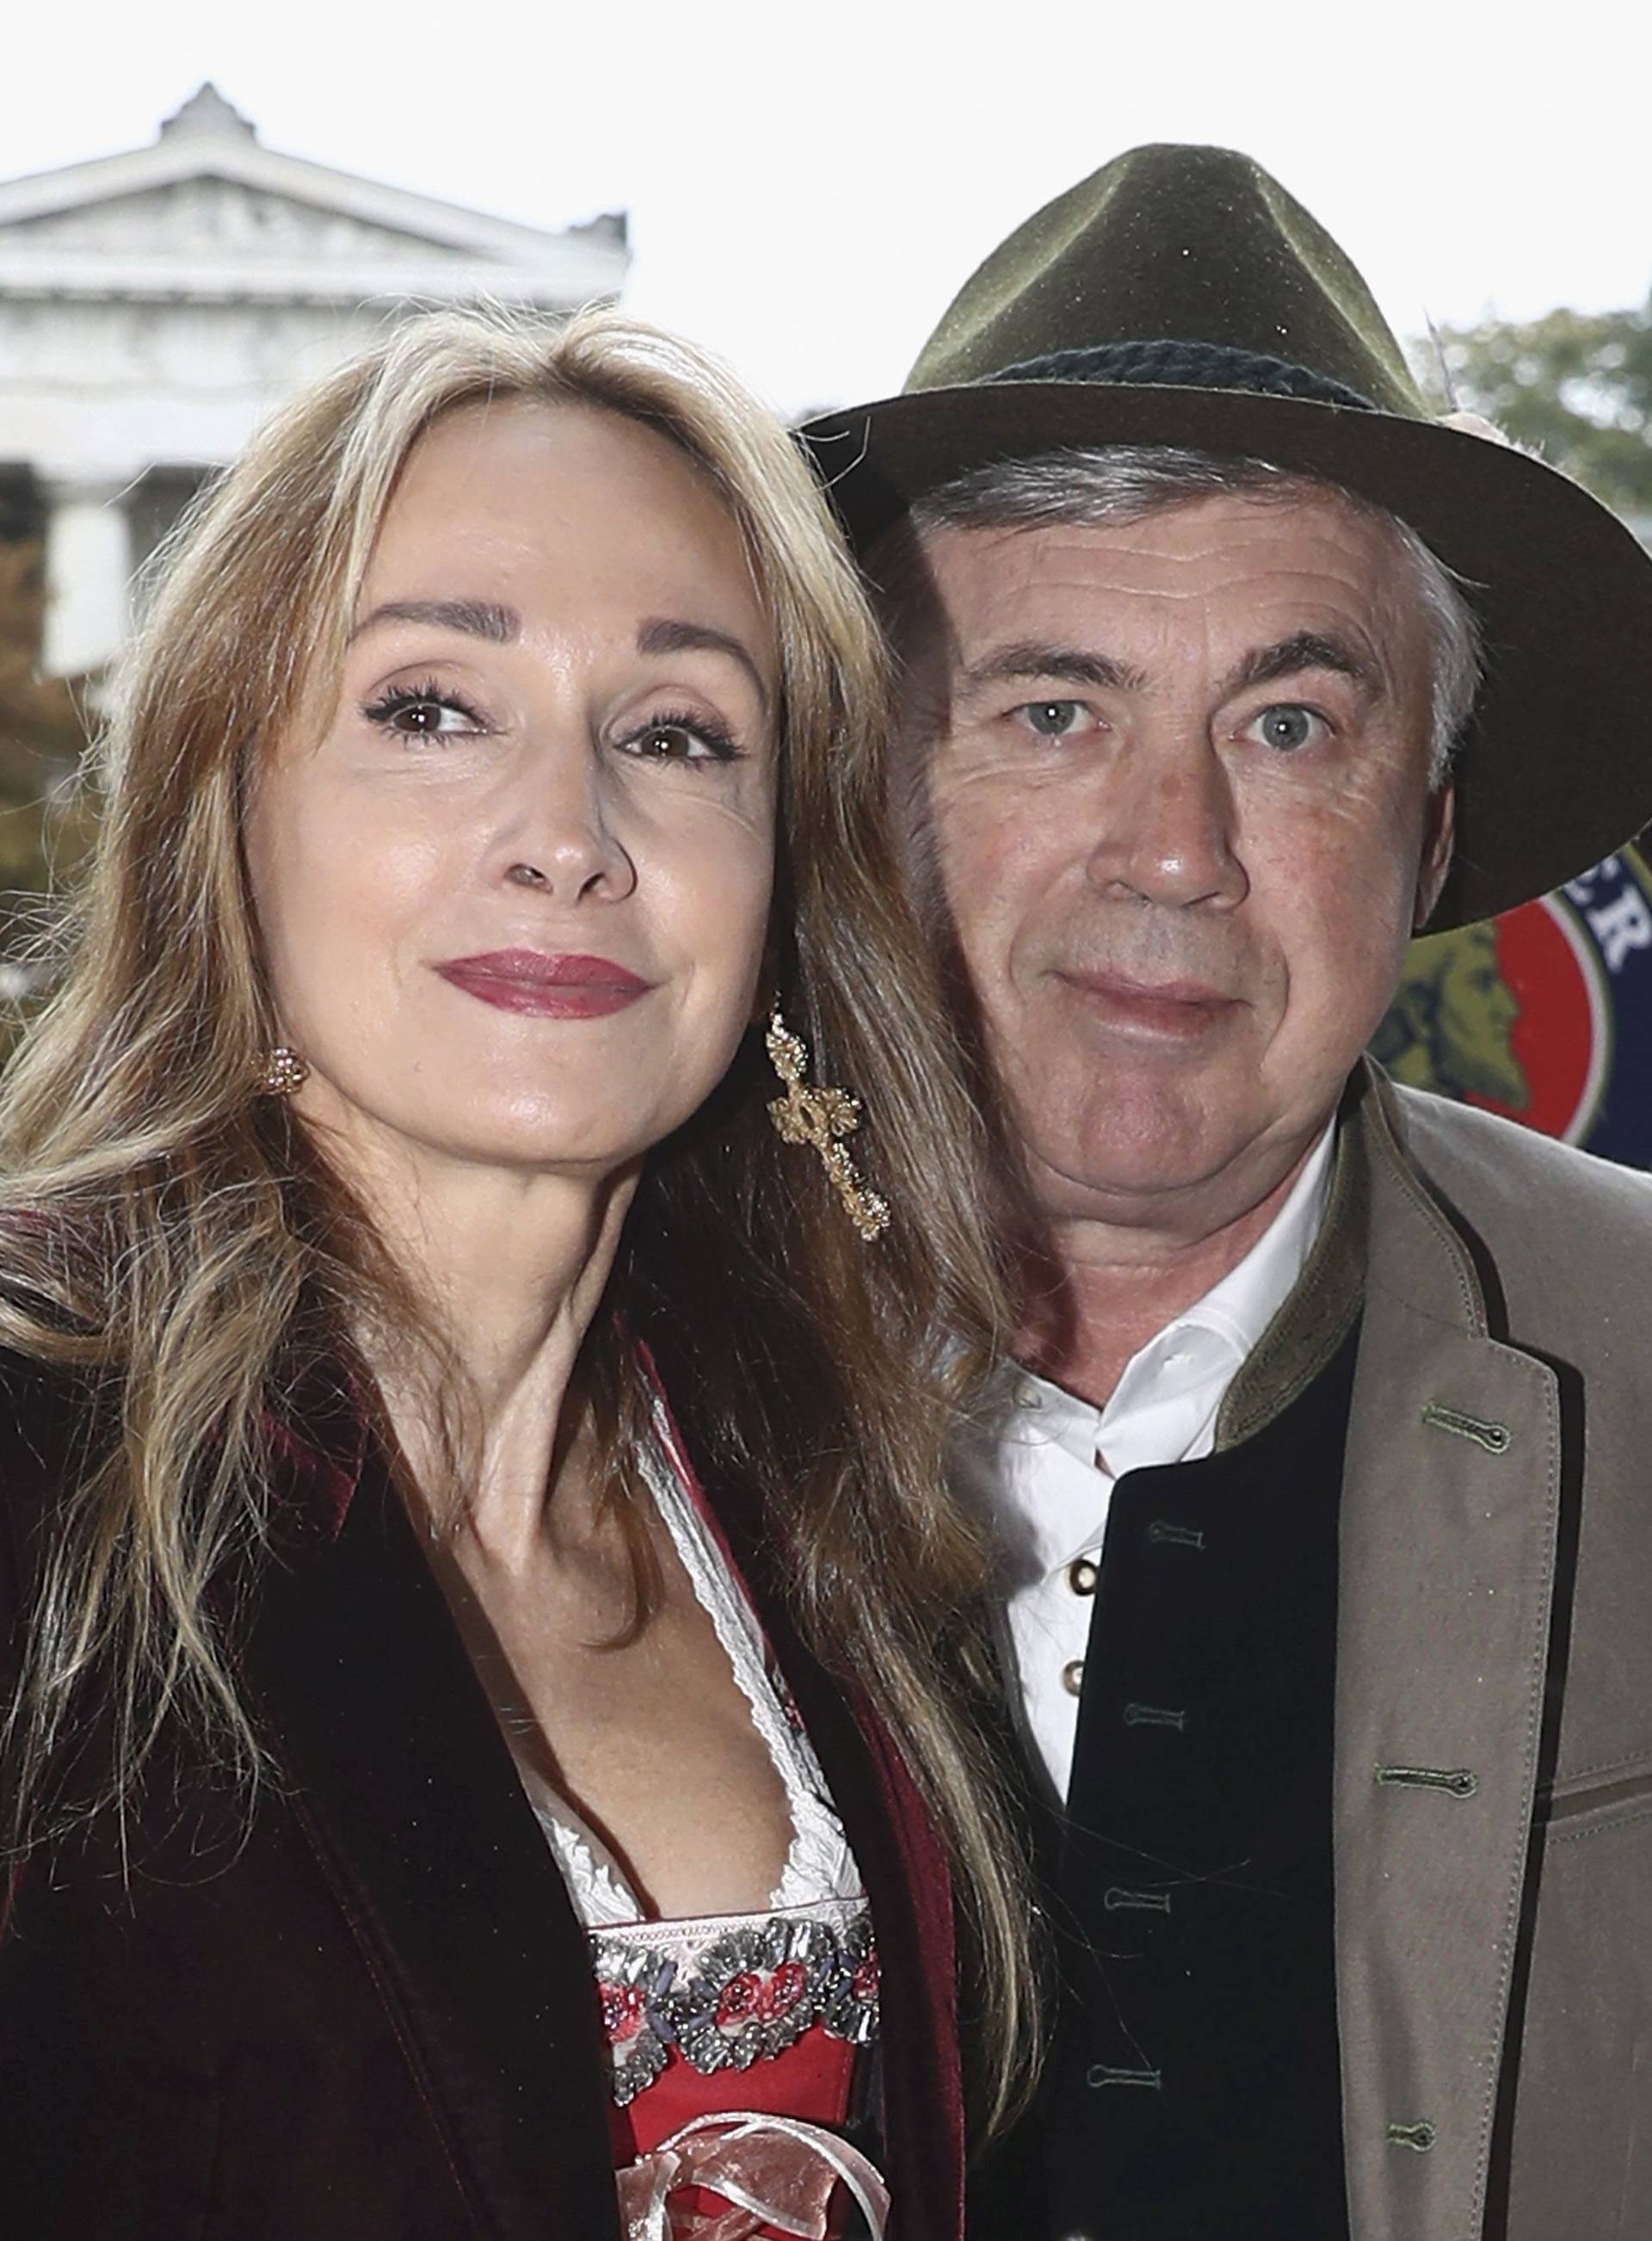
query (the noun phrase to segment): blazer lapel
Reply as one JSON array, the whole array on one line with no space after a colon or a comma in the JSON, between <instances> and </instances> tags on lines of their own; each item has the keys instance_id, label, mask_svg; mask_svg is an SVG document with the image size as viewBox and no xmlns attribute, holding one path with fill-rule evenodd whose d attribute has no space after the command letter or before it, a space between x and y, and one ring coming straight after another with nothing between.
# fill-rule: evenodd
<instances>
[{"instance_id":1,"label":"blazer lapel","mask_svg":"<svg viewBox=\"0 0 1652 2241\"><path fill-rule=\"evenodd\" d=\"M1397 2233L1465 2241L1482 2230L1489 2151L1534 1805L1560 1503L1560 1417L1556 1379L1545 1364L1494 1339L1468 1248L1407 1161L1381 1089L1366 1096L1356 1124L1372 1168L1370 1269L1348 1449L1342 1513L1335 1790L1337 1958L1352 2241L1381 2241Z\"/></svg>"},{"instance_id":2,"label":"blazer lapel","mask_svg":"<svg viewBox=\"0 0 1652 2241\"><path fill-rule=\"evenodd\" d=\"M279 1778L363 1949L482 2234L508 2241L557 2231L597 2240L619 2232L599 2027L587 1946L491 1710L381 1458L370 1450L352 1495L338 1458L291 1449L281 1529L259 1582L243 1656L247 1685L275 1737Z\"/></svg>"}]
</instances>

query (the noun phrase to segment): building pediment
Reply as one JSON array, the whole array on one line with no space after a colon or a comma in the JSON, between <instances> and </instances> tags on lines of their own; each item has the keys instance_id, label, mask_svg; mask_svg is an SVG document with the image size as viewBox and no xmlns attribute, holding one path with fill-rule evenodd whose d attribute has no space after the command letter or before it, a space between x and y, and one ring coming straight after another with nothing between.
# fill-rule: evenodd
<instances>
[{"instance_id":1,"label":"building pediment","mask_svg":"<svg viewBox=\"0 0 1652 2241\"><path fill-rule=\"evenodd\" d=\"M556 232L525 226L267 149L233 109L207 87L166 126L154 145L0 184L0 294L17 297L244 298L321 302L378 297L494 295L561 308L618 292L628 259L623 220L606 219Z\"/></svg>"},{"instance_id":2,"label":"building pediment","mask_svg":"<svg viewBox=\"0 0 1652 2241\"><path fill-rule=\"evenodd\" d=\"M396 228L238 180L203 173L138 191L110 195L72 207L19 218L0 227L0 250L35 254L43 264L124 258L143 262L169 261L185 271L207 262L244 261L255 269L272 257L358 265L363 259L427 260L447 264L465 254L450 242L434 241L409 228Z\"/></svg>"},{"instance_id":3,"label":"building pediment","mask_svg":"<svg viewBox=\"0 0 1652 2241\"><path fill-rule=\"evenodd\" d=\"M553 231L513 222L265 147L250 121L207 85L164 123L152 144L0 184L0 467L42 521L47 591L40 659L49 675L97 676L116 655L130 624L132 576L210 469L235 457L262 420L304 383L319 378L405 324L419 309L487 299L555 317L619 296L629 261L625 218L608 215Z\"/></svg>"}]
</instances>

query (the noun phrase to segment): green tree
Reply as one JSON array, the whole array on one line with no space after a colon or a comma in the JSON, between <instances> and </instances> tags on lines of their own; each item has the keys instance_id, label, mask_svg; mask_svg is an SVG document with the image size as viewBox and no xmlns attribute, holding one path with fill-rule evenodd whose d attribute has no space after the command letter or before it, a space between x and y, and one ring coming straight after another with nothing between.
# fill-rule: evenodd
<instances>
[{"instance_id":1,"label":"green tree","mask_svg":"<svg viewBox=\"0 0 1652 2241\"><path fill-rule=\"evenodd\" d=\"M1438 338L1456 402L1492 419L1513 438L1575 478L1622 514L1652 515L1652 304L1639 309L1588 314L1561 307L1523 324L1488 321L1472 328L1444 330Z\"/></svg>"}]
</instances>

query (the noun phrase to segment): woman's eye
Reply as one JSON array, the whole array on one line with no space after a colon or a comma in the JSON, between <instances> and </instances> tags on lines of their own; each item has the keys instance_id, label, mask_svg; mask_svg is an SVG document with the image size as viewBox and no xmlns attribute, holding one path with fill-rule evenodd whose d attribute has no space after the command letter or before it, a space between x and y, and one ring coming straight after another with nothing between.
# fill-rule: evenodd
<instances>
[{"instance_id":1,"label":"woman's eye","mask_svg":"<svg viewBox=\"0 0 1652 2241\"><path fill-rule=\"evenodd\" d=\"M1264 709L1247 727L1247 733L1274 750L1287 753L1299 751L1323 735L1326 729L1324 719L1314 711L1295 704L1281 704Z\"/></svg>"},{"instance_id":2,"label":"woman's eye","mask_svg":"<svg viewBox=\"0 0 1652 2241\"><path fill-rule=\"evenodd\" d=\"M368 719L394 734L411 739L476 735L488 728L477 711L456 696L427 689L410 690L398 688L384 694L366 709Z\"/></svg>"},{"instance_id":3,"label":"woman's eye","mask_svg":"<svg viewBox=\"0 0 1652 2241\"><path fill-rule=\"evenodd\" d=\"M670 718L653 721L619 743L623 750L645 759L660 762L726 762L738 759L740 753L731 735L705 720Z\"/></svg>"},{"instance_id":4,"label":"woman's eye","mask_svg":"<svg viewBox=\"0 0 1652 2241\"><path fill-rule=\"evenodd\" d=\"M1036 734L1047 738L1061 738L1074 731L1086 712L1084 704L1071 700L1050 700L1025 705L1014 712Z\"/></svg>"}]
</instances>

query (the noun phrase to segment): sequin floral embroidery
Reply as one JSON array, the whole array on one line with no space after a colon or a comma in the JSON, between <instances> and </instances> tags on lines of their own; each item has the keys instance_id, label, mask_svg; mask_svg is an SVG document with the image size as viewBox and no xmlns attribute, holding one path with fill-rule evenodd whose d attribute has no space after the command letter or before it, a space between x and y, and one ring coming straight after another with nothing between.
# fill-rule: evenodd
<instances>
[{"instance_id":1,"label":"sequin floral embroidery","mask_svg":"<svg viewBox=\"0 0 1652 2241\"><path fill-rule=\"evenodd\" d=\"M612 2097L623 2107L653 2082L667 2064L673 2044L693 2069L704 2074L745 2068L784 2051L818 2023L835 2037L865 2046L878 2030L879 1972L868 1910L861 1904L846 1919L831 1920L818 1915L771 1915L724 1928L703 1944L663 1954L644 1931L592 1936L591 1944L611 2057Z\"/></svg>"},{"instance_id":2,"label":"sequin floral embroidery","mask_svg":"<svg viewBox=\"0 0 1652 2241\"><path fill-rule=\"evenodd\" d=\"M600 2004L603 2029L609 2046L613 2098L624 2106L660 2074L669 2060L669 2046L658 2021L659 2003L672 1973L672 1962L654 1952L611 1936L592 1936L590 1943Z\"/></svg>"}]
</instances>

